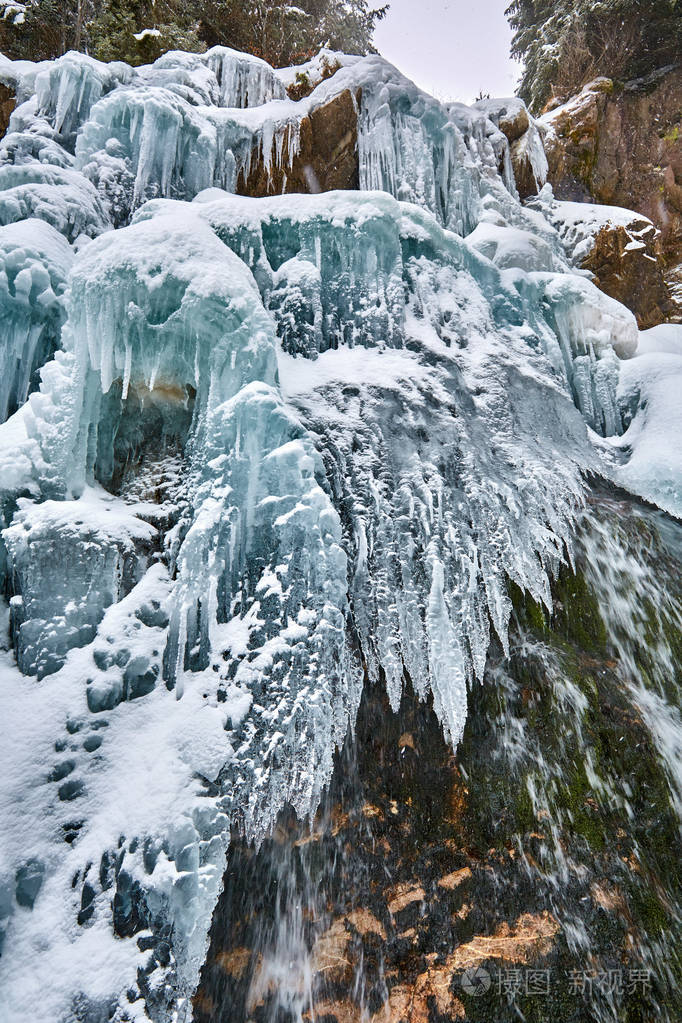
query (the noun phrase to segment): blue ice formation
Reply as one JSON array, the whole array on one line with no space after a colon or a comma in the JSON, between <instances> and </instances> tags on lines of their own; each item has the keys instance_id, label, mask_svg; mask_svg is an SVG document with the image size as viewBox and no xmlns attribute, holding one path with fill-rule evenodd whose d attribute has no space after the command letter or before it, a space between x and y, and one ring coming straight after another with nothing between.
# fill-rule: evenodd
<instances>
[{"instance_id":1,"label":"blue ice formation","mask_svg":"<svg viewBox=\"0 0 682 1023\"><path fill-rule=\"evenodd\" d=\"M558 232L542 214L518 203L506 140L483 110L435 102L379 58L336 58L340 69L299 103L286 97L288 75L235 52L216 48L203 55L172 53L146 68L104 65L76 53L41 65L0 63L0 76L17 90L18 104L0 149L0 304L4 325L0 381L0 572L6 594L0 689L7 740L0 756L0 797L7 841L0 882L1 978L8 1020L188 1020L233 824L260 841L285 803L311 815L331 774L333 752L352 728L365 677L384 683L395 708L406 677L433 705L453 745L462 737L470 688L482 677L492 633L507 644L509 579L549 605L549 577L566 556L586 472L600 473L680 514L680 475L666 460L670 394L662 362L681 359L676 339L639 339L633 316L573 269ZM234 194L254 163L286 168L298 151L300 119L346 89L357 101L360 191L250 199ZM659 463L637 456L639 442L659 447Z\"/></svg>"}]
</instances>

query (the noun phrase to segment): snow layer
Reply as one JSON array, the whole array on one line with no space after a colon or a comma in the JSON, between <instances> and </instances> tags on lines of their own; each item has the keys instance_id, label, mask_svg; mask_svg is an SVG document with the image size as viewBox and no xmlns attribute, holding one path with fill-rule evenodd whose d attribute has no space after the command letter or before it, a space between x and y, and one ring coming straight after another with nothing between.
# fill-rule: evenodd
<instances>
[{"instance_id":1,"label":"snow layer","mask_svg":"<svg viewBox=\"0 0 682 1023\"><path fill-rule=\"evenodd\" d=\"M0 575L9 600L0 692L8 732L0 768L5 844L0 880L1 979L7 1020L188 1020L233 825L260 841L285 803L312 814L331 772L333 751L353 725L365 674L384 681L396 707L406 678L433 704L453 745L462 737L469 690L482 676L492 630L505 645L510 611L508 579L549 604L549 576L566 556L585 472L601 472L675 511L679 502L675 391L679 338L651 332L639 340L632 315L571 269L555 226L517 202L506 139L482 110L433 101L378 57L339 59L340 69L298 104L283 97L292 75L226 49L202 55L171 53L147 68L106 65L72 54L48 64L0 62L0 76L18 89L19 103L0 151L0 306L4 315L2 400L11 416L0 427ZM231 194L254 160L285 166L297 150L301 117L347 88L358 100L360 192L249 199ZM322 78L321 57L306 73Z\"/></svg>"},{"instance_id":2,"label":"snow layer","mask_svg":"<svg viewBox=\"0 0 682 1023\"><path fill-rule=\"evenodd\" d=\"M627 430L613 444L626 457L616 473L621 485L678 517L682 517L682 404L679 397L682 392L682 325L664 324L641 333L635 358L621 365L618 393L618 399L624 409L624 417L629 423Z\"/></svg>"},{"instance_id":3,"label":"snow layer","mask_svg":"<svg viewBox=\"0 0 682 1023\"><path fill-rule=\"evenodd\" d=\"M605 227L623 227L631 238L627 248L631 250L646 248L643 238L653 240L658 233L652 221L640 214L620 207L577 202L559 201L554 199L551 185L547 184L529 204L533 209L541 211L544 217L557 229L569 259L574 266L579 267L592 249L596 235Z\"/></svg>"}]
</instances>

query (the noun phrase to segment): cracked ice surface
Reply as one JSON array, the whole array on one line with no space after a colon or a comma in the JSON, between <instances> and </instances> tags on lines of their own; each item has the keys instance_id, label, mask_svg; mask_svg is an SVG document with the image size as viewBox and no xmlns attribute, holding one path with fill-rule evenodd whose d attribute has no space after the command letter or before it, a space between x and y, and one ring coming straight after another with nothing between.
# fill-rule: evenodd
<instances>
[{"instance_id":1,"label":"cracked ice surface","mask_svg":"<svg viewBox=\"0 0 682 1023\"><path fill-rule=\"evenodd\" d=\"M331 772L333 750L353 725L365 673L383 680L395 707L407 672L419 694L429 694L453 745L464 729L468 691L482 675L492 631L505 643L509 617L508 578L548 603L548 576L565 556L585 472L598 470L669 508L678 493L664 450L673 398L663 370L677 355L678 337L638 339L633 316L569 267L559 234L540 213L517 203L506 141L484 112L428 98L380 58L349 59L300 104L284 98L291 76L231 50L167 55L148 68L107 65L73 54L50 64L0 62L0 77L16 85L19 101L0 154L0 307L5 324L0 396L10 417L0 428L1 575L10 599L3 613L0 698L7 736L0 752L0 794L6 839L0 885L1 980L8 1020L188 1020L233 825L259 841L285 803L312 814ZM252 160L290 162L305 113L347 88L357 97L361 192L253 200L231 194Z\"/></svg>"}]
</instances>

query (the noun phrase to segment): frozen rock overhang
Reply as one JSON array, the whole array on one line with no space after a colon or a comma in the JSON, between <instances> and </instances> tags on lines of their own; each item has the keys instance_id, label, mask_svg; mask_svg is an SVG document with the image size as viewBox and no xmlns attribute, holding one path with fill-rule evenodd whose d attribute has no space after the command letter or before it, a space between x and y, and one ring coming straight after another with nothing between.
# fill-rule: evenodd
<instances>
[{"instance_id":1,"label":"frozen rock overhang","mask_svg":"<svg viewBox=\"0 0 682 1023\"><path fill-rule=\"evenodd\" d=\"M5 942L0 974L9 1020L95 1019L111 1011L118 1020L188 1018L233 825L259 841L285 803L312 814L331 771L333 750L353 725L365 674L384 680L395 707L407 673L420 696L431 692L440 721L455 745L464 727L468 687L481 678L492 631L506 643L509 578L547 604L549 575L565 556L585 472L604 473L674 510L669 475L648 473L644 451L665 431L663 362L675 355L650 342L642 353L633 316L569 267L558 234L539 213L519 206L508 173L505 138L480 111L436 103L378 58L346 62L299 104L283 98L283 84L266 66L227 51L167 55L150 68L107 67L74 54L48 65L13 67L21 102L0 150L7 226L0 230L4 306L13 325L5 346L7 407L21 406L0 428L0 497L4 528L0 558L9 625L0 692L7 729L0 771L7 854L1 878L0 927ZM362 89L357 124L362 191L250 199L223 191L256 144L280 160L304 112L347 89Z\"/></svg>"}]
</instances>

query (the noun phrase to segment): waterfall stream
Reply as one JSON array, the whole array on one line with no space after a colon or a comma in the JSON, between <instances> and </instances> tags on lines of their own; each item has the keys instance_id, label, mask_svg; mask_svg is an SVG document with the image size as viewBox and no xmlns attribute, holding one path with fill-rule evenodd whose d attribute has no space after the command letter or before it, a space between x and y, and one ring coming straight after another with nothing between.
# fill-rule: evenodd
<instances>
[{"instance_id":1,"label":"waterfall stream","mask_svg":"<svg viewBox=\"0 0 682 1023\"><path fill-rule=\"evenodd\" d=\"M538 605L518 597L508 659L499 648L490 658L484 685L473 688L463 744L454 758L430 706L416 699L409 684L398 713L391 712L379 690L366 686L354 738L347 739L319 813L311 824L284 812L273 835L258 851L235 836L211 933L211 945L194 1007L197 1023L375 1023L437 1019L572 1021L603 1023L658 1020L677 1023L682 917L680 878L680 735L680 659L682 524L618 492L594 486L578 529L575 572L565 569L555 583L552 623ZM478 970L487 989L465 986Z\"/></svg>"}]
</instances>

